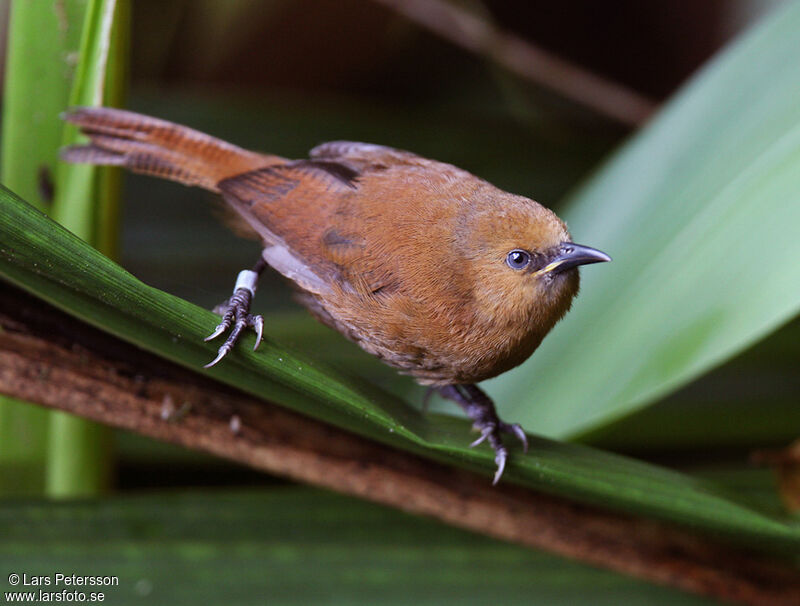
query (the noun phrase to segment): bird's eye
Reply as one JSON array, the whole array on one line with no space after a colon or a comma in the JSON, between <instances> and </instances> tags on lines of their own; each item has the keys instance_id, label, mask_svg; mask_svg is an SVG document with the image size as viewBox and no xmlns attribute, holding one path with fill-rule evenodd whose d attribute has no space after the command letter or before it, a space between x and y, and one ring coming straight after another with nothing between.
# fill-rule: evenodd
<instances>
[{"instance_id":1,"label":"bird's eye","mask_svg":"<svg viewBox=\"0 0 800 606\"><path fill-rule=\"evenodd\" d=\"M509 267L516 270L521 270L526 268L531 263L531 255L527 251L516 249L508 253L506 260Z\"/></svg>"}]
</instances>

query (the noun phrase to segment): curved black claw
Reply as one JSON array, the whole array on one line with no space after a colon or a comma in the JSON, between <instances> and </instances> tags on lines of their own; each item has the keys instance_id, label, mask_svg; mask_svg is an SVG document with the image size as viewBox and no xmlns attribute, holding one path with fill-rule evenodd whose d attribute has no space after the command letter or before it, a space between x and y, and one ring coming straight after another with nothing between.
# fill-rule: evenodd
<instances>
[{"instance_id":1,"label":"curved black claw","mask_svg":"<svg viewBox=\"0 0 800 606\"><path fill-rule=\"evenodd\" d=\"M233 330L219 349L217 355L214 360L204 366L204 368L209 368L215 365L231 351L245 328L252 328L256 331L257 337L254 350L258 348L262 340L264 323L262 316L250 314L249 310L252 298L252 292L245 288L238 288L228 300L214 309L216 313L222 314L222 320L215 329L213 333L207 337L205 341L213 340L227 331L233 326Z\"/></svg>"},{"instance_id":2,"label":"curved black claw","mask_svg":"<svg viewBox=\"0 0 800 606\"><path fill-rule=\"evenodd\" d=\"M508 433L517 437L523 445L524 452L528 451L528 441L524 431L519 424L509 424L500 420L491 399L475 385L451 385L438 388L440 394L444 397L452 400L459 404L473 421L473 427L481 433L480 437L470 444L472 448L487 440L495 453L495 461L497 468L493 481L493 485L497 484L503 474L508 456L508 451L501 438L501 433Z\"/></svg>"}]
</instances>

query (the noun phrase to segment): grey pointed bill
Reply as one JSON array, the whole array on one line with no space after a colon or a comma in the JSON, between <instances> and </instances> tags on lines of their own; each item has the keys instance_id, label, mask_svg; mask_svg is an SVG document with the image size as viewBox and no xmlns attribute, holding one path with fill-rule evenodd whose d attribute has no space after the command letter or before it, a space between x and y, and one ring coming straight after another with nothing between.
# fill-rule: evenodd
<instances>
[{"instance_id":1,"label":"grey pointed bill","mask_svg":"<svg viewBox=\"0 0 800 606\"><path fill-rule=\"evenodd\" d=\"M555 254L547 265L536 273L541 274L551 273L557 274L582 265L612 261L611 257L605 253L597 249L569 242L565 242L560 245Z\"/></svg>"}]
</instances>

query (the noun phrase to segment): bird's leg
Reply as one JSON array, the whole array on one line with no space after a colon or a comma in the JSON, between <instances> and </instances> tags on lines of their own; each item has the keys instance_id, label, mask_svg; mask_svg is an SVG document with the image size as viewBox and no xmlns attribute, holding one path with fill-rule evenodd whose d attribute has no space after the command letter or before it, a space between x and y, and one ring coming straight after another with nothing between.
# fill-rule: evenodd
<instances>
[{"instance_id":1,"label":"bird's leg","mask_svg":"<svg viewBox=\"0 0 800 606\"><path fill-rule=\"evenodd\" d=\"M501 438L501 433L509 433L514 435L522 442L525 453L528 448L527 438L523 429L519 424L511 424L501 421L498 416L492 400L478 386L471 384L454 384L436 388L441 396L457 403L473 421L473 426L481 432L481 436L470 445L475 447L487 439L495 453L495 461L497 468L493 481L493 485L498 482L503 473L508 455L507 449Z\"/></svg>"},{"instance_id":2,"label":"bird's leg","mask_svg":"<svg viewBox=\"0 0 800 606\"><path fill-rule=\"evenodd\" d=\"M213 366L232 350L245 328L250 327L256 331L257 337L254 350L258 348L262 339L264 322L262 315L253 315L249 313L250 307L256 288L257 280L268 264L260 258L252 270L244 270L239 273L233 294L230 298L214 308L215 313L222 315L222 320L211 334L204 341L209 341L221 335L233 326L233 330L219 349L216 358L204 367L209 368Z\"/></svg>"}]
</instances>

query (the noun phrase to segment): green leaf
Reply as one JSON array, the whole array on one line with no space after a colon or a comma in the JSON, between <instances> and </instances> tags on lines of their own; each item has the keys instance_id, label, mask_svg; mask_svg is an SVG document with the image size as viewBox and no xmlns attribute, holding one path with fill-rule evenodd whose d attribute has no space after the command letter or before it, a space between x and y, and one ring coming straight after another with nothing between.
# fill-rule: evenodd
<instances>
[{"instance_id":1,"label":"green leaf","mask_svg":"<svg viewBox=\"0 0 800 606\"><path fill-rule=\"evenodd\" d=\"M796 319L760 343L718 368L657 403L587 435L582 436L582 440L596 447L625 452L670 454L685 460L687 452L713 458L737 451L742 453L771 446L783 447L797 439L800 426L800 375L797 371L797 361L800 357L800 319Z\"/></svg>"},{"instance_id":2,"label":"green leaf","mask_svg":"<svg viewBox=\"0 0 800 606\"><path fill-rule=\"evenodd\" d=\"M43 208L50 204L41 185L46 172L51 180L55 174L58 149L61 143L62 126L57 117L66 105L76 65L83 18L88 0L73 0L68 2L12 2L9 24L8 60L3 94L2 155L1 173L4 182L37 207Z\"/></svg>"},{"instance_id":3,"label":"green leaf","mask_svg":"<svg viewBox=\"0 0 800 606\"><path fill-rule=\"evenodd\" d=\"M77 68L68 105L101 105L119 102L125 78L125 60L129 13L127 0L92 0L86 8ZM56 175L52 215L54 219L107 254L112 254L118 231L118 214L120 186L119 170L89 165L71 165L60 162ZM54 496L92 495L108 485L111 463L110 435L107 430L98 424L57 411L52 416L46 482L48 493ZM77 129L68 125L64 130L63 145L77 140Z\"/></svg>"},{"instance_id":4,"label":"green leaf","mask_svg":"<svg viewBox=\"0 0 800 606\"><path fill-rule=\"evenodd\" d=\"M2 181L40 208L48 208L63 126L57 118L66 104L76 65L83 18L86 8L87 0L72 0L63 2L11 2L8 32L8 55L3 92L2 159L0 174ZM2 399L0 403L0 491L5 494L34 494L43 491L51 413L21 402Z\"/></svg>"},{"instance_id":5,"label":"green leaf","mask_svg":"<svg viewBox=\"0 0 800 606\"><path fill-rule=\"evenodd\" d=\"M571 312L526 365L487 384L489 391L504 407L504 415L547 435L565 437L590 430L630 413L716 366L795 316L800 306L800 93L800 62L797 53L800 5L790 2L703 69L650 125L632 139L573 199L566 215L575 240L607 251L615 262L584 269L582 290Z\"/></svg>"},{"instance_id":6,"label":"green leaf","mask_svg":"<svg viewBox=\"0 0 800 606\"><path fill-rule=\"evenodd\" d=\"M268 337L258 352L251 351L254 337L250 334L222 364L206 372L200 367L215 355L214 345L202 342L218 321L216 315L144 284L4 188L0 190L0 275L77 317L154 353L261 397L373 439L460 466L492 471L494 454L487 448L468 449L468 422L446 417L426 416L383 391L281 346ZM532 438L529 455L514 452L503 480L609 507L688 525L752 546L796 553L800 546L800 529L726 493L719 488L670 471L586 447Z\"/></svg>"},{"instance_id":7,"label":"green leaf","mask_svg":"<svg viewBox=\"0 0 800 606\"><path fill-rule=\"evenodd\" d=\"M118 497L101 501L61 503L20 502L0 504L0 567L3 571L49 576L57 573L118 576L119 586L105 588L105 603L117 606L146 604L220 604L253 605L362 604L385 605L494 604L619 606L644 604L669 606L708 604L707 600L480 536L364 502L314 490L290 488L282 490L215 493L185 491L175 494Z\"/></svg>"},{"instance_id":8,"label":"green leaf","mask_svg":"<svg viewBox=\"0 0 800 606\"><path fill-rule=\"evenodd\" d=\"M68 106L86 105L100 107L109 96L106 90L106 70L108 65L118 65L118 58L110 56L110 49L117 46L111 41L115 23L114 18L118 0L92 0L87 7L81 42L79 60ZM94 241L96 232L97 181L101 168L93 165L76 165L63 163L58 164L55 196L52 214L54 219L87 241ZM64 125L63 145L75 143L78 137L77 129L70 125ZM116 86L122 86L120 75L115 74ZM126 28L128 23L117 24L117 30ZM53 117L57 116L67 108L62 107Z\"/></svg>"}]
</instances>

